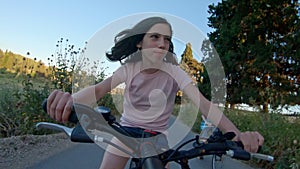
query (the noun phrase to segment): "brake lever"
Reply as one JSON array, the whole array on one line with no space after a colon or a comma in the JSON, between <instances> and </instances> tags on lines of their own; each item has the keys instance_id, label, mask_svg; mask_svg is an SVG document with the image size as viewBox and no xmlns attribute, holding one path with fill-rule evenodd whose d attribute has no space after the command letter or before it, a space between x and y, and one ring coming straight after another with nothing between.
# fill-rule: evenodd
<instances>
[{"instance_id":1,"label":"brake lever","mask_svg":"<svg viewBox=\"0 0 300 169\"><path fill-rule=\"evenodd\" d=\"M41 128L47 129L59 131L63 132L69 137L71 137L72 133L74 129L75 128L70 128L65 126L53 123L45 122L40 122L36 124L36 128L39 129L43 129Z\"/></svg>"}]
</instances>

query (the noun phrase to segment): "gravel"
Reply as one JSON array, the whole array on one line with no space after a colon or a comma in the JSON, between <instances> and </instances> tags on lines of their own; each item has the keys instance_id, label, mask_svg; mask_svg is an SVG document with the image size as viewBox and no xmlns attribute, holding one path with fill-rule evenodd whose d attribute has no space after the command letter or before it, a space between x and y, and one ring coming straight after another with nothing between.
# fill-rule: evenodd
<instances>
[{"instance_id":1,"label":"gravel","mask_svg":"<svg viewBox=\"0 0 300 169\"><path fill-rule=\"evenodd\" d=\"M71 147L76 145L70 141L64 133L57 133L59 134L43 135L30 135L16 136L5 138L0 139L0 168L23 169L33 165L34 164L53 155Z\"/></svg>"}]
</instances>

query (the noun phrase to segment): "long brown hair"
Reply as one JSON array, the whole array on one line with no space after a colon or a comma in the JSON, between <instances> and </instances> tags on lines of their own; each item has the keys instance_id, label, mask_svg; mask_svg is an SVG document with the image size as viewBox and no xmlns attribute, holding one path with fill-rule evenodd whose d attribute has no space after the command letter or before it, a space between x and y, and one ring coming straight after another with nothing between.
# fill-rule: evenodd
<instances>
[{"instance_id":1,"label":"long brown hair","mask_svg":"<svg viewBox=\"0 0 300 169\"><path fill-rule=\"evenodd\" d=\"M131 29L127 29L122 31L116 35L114 41L115 41L115 45L111 48L111 51L106 53L107 58L111 61L119 61L122 63L123 59L127 58L125 62L125 63L132 62L140 61L142 59L141 54L137 48L137 44L141 42L143 39L147 31L149 31L151 27L155 25L161 23L166 24L170 27L171 35L172 33L172 28L169 22L165 19L161 17L150 17L143 20L138 23L133 27ZM165 57L165 61L173 64L178 65L175 54L174 53L174 47L172 41L170 41L169 51Z\"/></svg>"}]
</instances>

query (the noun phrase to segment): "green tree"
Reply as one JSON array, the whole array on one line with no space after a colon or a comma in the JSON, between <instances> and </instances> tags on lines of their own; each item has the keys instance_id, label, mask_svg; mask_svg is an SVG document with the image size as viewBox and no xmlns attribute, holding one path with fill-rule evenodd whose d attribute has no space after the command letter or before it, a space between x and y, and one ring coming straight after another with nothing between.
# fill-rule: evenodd
<instances>
[{"instance_id":1,"label":"green tree","mask_svg":"<svg viewBox=\"0 0 300 169\"><path fill-rule=\"evenodd\" d=\"M202 61L198 61L194 58L192 48L192 46L189 42L188 44L187 42L186 47L182 55L181 56L180 66L183 70L189 74L192 79L194 84L197 85L198 88L204 96L210 100L211 100L212 94L210 81L208 73Z\"/></svg>"},{"instance_id":2,"label":"green tree","mask_svg":"<svg viewBox=\"0 0 300 169\"><path fill-rule=\"evenodd\" d=\"M231 104L244 103L264 106L264 111L268 112L268 105L275 107L286 104L294 104L299 101L299 76L300 72L299 67L300 62L299 47L300 42L299 35L299 26L298 1L284 0L262 0L258 1L254 0L245 1L233 0L227 0L217 4L209 5L209 26L215 29L209 35L209 39L213 44L218 52L224 66L227 80L227 101ZM296 101L290 102L292 98Z\"/></svg>"},{"instance_id":3,"label":"green tree","mask_svg":"<svg viewBox=\"0 0 300 169\"><path fill-rule=\"evenodd\" d=\"M193 81L195 84L199 82L201 82L201 75L204 71L204 65L196 60L193 56L192 47L192 46L189 42L188 44L187 42L186 47L182 55L181 56L180 67L184 70L190 75L193 80Z\"/></svg>"}]
</instances>

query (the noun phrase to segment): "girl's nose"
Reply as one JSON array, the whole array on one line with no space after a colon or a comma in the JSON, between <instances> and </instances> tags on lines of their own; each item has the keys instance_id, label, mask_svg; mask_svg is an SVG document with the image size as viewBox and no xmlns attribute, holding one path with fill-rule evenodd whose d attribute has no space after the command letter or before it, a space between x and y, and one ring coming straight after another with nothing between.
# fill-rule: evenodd
<instances>
[{"instance_id":1,"label":"girl's nose","mask_svg":"<svg viewBox=\"0 0 300 169\"><path fill-rule=\"evenodd\" d=\"M165 43L165 39L162 37L160 37L158 41L158 47L162 49L165 49L166 45Z\"/></svg>"}]
</instances>

